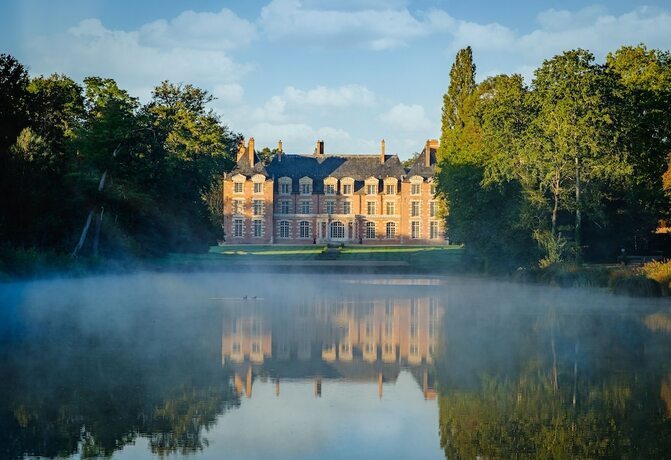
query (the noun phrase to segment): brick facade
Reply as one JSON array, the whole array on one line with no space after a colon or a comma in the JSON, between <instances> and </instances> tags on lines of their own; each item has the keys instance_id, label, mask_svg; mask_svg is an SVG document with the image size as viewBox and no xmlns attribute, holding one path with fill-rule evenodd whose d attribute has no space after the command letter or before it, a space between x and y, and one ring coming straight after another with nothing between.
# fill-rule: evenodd
<instances>
[{"instance_id":1,"label":"brick facade","mask_svg":"<svg viewBox=\"0 0 671 460\"><path fill-rule=\"evenodd\" d=\"M429 141L411 169L404 168L396 155L384 155L384 140L380 155L325 155L324 143L319 141L313 155L287 155L281 152L266 166L259 162L254 152L253 137L246 146L240 145L237 167L223 178L225 242L229 244L288 244L335 243L358 244L444 244L444 221L440 216L438 201L435 197L434 174L437 140Z\"/></svg>"}]
</instances>

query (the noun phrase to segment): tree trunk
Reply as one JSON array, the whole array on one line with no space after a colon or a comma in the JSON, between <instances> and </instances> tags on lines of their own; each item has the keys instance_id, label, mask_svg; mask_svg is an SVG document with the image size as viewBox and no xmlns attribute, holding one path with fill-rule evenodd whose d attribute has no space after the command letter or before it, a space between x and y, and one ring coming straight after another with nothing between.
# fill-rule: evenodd
<instances>
[{"instance_id":1,"label":"tree trunk","mask_svg":"<svg viewBox=\"0 0 671 460\"><path fill-rule=\"evenodd\" d=\"M79 239L78 243L70 256L76 259L85 242L88 234L95 207L89 211L89 213L85 224ZM108 171L109 170L105 170L102 175L99 181L98 192L100 193L104 188ZM112 153L112 157L115 158L120 147L121 147L121 142Z\"/></svg>"},{"instance_id":2,"label":"tree trunk","mask_svg":"<svg viewBox=\"0 0 671 460\"><path fill-rule=\"evenodd\" d=\"M100 213L98 216L96 224L96 230L94 239L92 252L94 257L98 256L99 243L104 212L104 207L101 206Z\"/></svg>"},{"instance_id":3,"label":"tree trunk","mask_svg":"<svg viewBox=\"0 0 671 460\"><path fill-rule=\"evenodd\" d=\"M554 201L552 213L551 232L553 238L556 237L557 229L556 231L557 225L557 220L559 201L559 194L558 187L553 194Z\"/></svg>"}]
</instances>

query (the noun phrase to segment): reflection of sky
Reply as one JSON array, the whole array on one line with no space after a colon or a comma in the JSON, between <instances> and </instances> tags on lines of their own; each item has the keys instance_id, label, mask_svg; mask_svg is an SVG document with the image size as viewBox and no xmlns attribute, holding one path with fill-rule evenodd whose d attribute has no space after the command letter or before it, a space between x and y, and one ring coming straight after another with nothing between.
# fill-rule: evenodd
<instances>
[{"instance_id":1,"label":"reflection of sky","mask_svg":"<svg viewBox=\"0 0 671 460\"><path fill-rule=\"evenodd\" d=\"M255 379L252 399L242 398L241 406L221 416L216 425L203 436L209 440L210 446L194 457L200 459L234 458L239 459L351 459L437 459L445 458L439 446L437 401L424 400L421 390L409 372L403 370L395 383L384 384L383 397L379 399L377 382L356 383L333 380L322 380L322 398L315 398L313 380L280 381L280 397L275 396L275 384L270 378L265 382ZM152 458L146 440L141 439L113 456L120 459Z\"/></svg>"}]
</instances>

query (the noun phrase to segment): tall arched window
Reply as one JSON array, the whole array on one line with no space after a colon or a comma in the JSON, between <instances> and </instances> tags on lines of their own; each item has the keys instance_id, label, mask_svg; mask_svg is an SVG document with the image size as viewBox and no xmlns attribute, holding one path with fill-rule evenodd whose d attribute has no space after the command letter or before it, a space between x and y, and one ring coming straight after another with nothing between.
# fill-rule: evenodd
<instances>
[{"instance_id":1,"label":"tall arched window","mask_svg":"<svg viewBox=\"0 0 671 460\"><path fill-rule=\"evenodd\" d=\"M330 224L330 237L336 239L344 239L345 235L345 228L343 223L339 221L335 221Z\"/></svg>"},{"instance_id":2,"label":"tall arched window","mask_svg":"<svg viewBox=\"0 0 671 460\"><path fill-rule=\"evenodd\" d=\"M309 238L310 236L310 223L307 221L301 221L299 224L300 238Z\"/></svg>"},{"instance_id":3,"label":"tall arched window","mask_svg":"<svg viewBox=\"0 0 671 460\"><path fill-rule=\"evenodd\" d=\"M367 223L366 221L365 232L365 238L368 239L375 239L376 237L376 227L375 222L368 221Z\"/></svg>"},{"instance_id":4,"label":"tall arched window","mask_svg":"<svg viewBox=\"0 0 671 460\"><path fill-rule=\"evenodd\" d=\"M282 238L289 238L289 231L290 225L288 221L280 221L279 226L279 237Z\"/></svg>"},{"instance_id":5,"label":"tall arched window","mask_svg":"<svg viewBox=\"0 0 671 460\"><path fill-rule=\"evenodd\" d=\"M387 222L386 227L386 238L388 239L392 239L396 238L396 223L394 222Z\"/></svg>"}]
</instances>

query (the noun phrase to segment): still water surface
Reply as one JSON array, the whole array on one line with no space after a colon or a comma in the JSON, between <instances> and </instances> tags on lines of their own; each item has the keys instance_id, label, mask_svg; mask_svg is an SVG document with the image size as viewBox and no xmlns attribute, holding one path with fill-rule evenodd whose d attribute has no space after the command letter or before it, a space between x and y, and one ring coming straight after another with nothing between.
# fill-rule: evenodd
<instances>
[{"instance_id":1,"label":"still water surface","mask_svg":"<svg viewBox=\"0 0 671 460\"><path fill-rule=\"evenodd\" d=\"M365 459L493 458L669 458L671 454L671 308L667 301L618 298L604 293L555 289L453 277L397 277L326 275L143 274L0 285L0 458L52 457L75 458L104 456L121 459L152 458L167 455L192 458Z\"/></svg>"}]
</instances>

